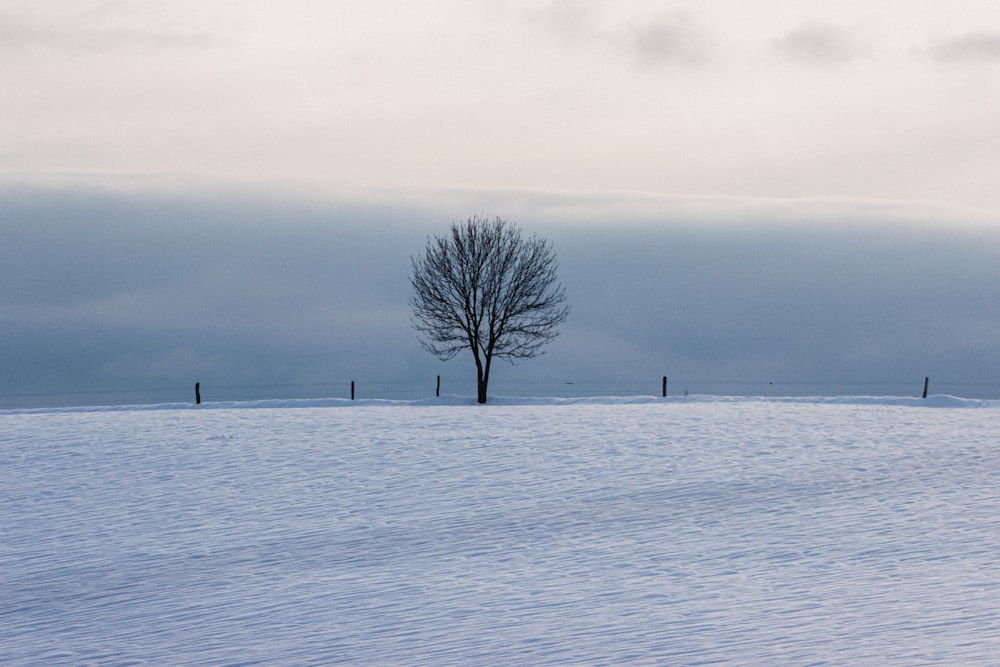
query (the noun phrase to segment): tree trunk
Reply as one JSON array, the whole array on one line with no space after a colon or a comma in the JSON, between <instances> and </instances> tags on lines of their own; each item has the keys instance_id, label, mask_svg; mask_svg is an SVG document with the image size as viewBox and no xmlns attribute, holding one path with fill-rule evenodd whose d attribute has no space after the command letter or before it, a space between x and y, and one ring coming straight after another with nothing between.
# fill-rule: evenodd
<instances>
[{"instance_id":1,"label":"tree trunk","mask_svg":"<svg viewBox=\"0 0 1000 667\"><path fill-rule=\"evenodd\" d=\"M477 402L484 405L487 401L487 389L488 385L491 359L488 354L486 358L485 364L483 364L478 354L475 355L477 371Z\"/></svg>"},{"instance_id":2,"label":"tree trunk","mask_svg":"<svg viewBox=\"0 0 1000 667\"><path fill-rule=\"evenodd\" d=\"M489 367L487 363L485 370L481 365L477 365L477 402L484 405L487 401L487 389L489 377Z\"/></svg>"}]
</instances>

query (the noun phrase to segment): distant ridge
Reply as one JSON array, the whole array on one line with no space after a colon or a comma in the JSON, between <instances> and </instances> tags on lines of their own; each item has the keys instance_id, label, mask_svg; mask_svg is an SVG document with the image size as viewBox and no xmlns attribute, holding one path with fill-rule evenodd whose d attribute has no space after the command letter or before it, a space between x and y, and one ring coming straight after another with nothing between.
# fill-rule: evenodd
<instances>
[{"instance_id":1,"label":"distant ridge","mask_svg":"<svg viewBox=\"0 0 1000 667\"><path fill-rule=\"evenodd\" d=\"M0 410L0 415L144 411L157 410L269 409L304 408L474 406L486 410L493 406L555 406L683 404L731 403L768 403L830 405L870 405L933 408L1000 408L1000 400L972 399L946 395L932 395L927 397L851 396L777 397L693 395L662 398L653 396L559 398L555 397L515 397L491 396L487 405L478 405L474 396L447 395L442 397L414 400L318 398L314 399L271 399L247 401L206 402L199 405L184 403L8 409Z\"/></svg>"}]
</instances>

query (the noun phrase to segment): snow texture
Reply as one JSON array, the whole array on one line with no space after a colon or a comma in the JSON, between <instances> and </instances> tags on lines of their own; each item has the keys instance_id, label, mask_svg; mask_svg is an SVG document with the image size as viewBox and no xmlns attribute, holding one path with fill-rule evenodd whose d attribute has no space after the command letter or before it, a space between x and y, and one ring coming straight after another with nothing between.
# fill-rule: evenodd
<instances>
[{"instance_id":1,"label":"snow texture","mask_svg":"<svg viewBox=\"0 0 1000 667\"><path fill-rule=\"evenodd\" d=\"M416 402L295 401L0 412L0 665L616 664L835 665L1000 664L1000 402L952 398L678 399L495 400L485 407L455 397Z\"/></svg>"}]
</instances>

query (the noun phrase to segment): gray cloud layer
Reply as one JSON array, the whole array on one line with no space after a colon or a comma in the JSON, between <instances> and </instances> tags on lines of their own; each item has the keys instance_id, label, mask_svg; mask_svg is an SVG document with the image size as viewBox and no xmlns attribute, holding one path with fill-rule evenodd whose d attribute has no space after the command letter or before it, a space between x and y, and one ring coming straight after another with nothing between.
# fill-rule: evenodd
<instances>
[{"instance_id":1,"label":"gray cloud layer","mask_svg":"<svg viewBox=\"0 0 1000 667\"><path fill-rule=\"evenodd\" d=\"M73 54L113 51L124 48L161 48L180 49L199 48L218 44L219 39L205 31L172 25L168 22L154 22L140 16L124 21L106 22L100 11L92 11L51 18L11 12L0 14L0 50L40 50Z\"/></svg>"},{"instance_id":2,"label":"gray cloud layer","mask_svg":"<svg viewBox=\"0 0 1000 667\"><path fill-rule=\"evenodd\" d=\"M848 62L864 55L866 51L859 39L854 33L845 27L817 22L811 22L800 26L776 41L775 46L782 54L804 61L818 63L829 63Z\"/></svg>"},{"instance_id":3,"label":"gray cloud layer","mask_svg":"<svg viewBox=\"0 0 1000 667\"><path fill-rule=\"evenodd\" d=\"M675 14L661 16L631 29L629 44L640 63L644 65L654 65L664 63L699 64L708 61L711 51L711 42L707 32L698 25L689 14Z\"/></svg>"},{"instance_id":4,"label":"gray cloud layer","mask_svg":"<svg viewBox=\"0 0 1000 667\"><path fill-rule=\"evenodd\" d=\"M194 381L201 381L212 398L342 395L353 378L385 396L426 395L435 373L464 381L472 375L467 358L440 363L420 348L409 325L409 263L429 235L441 233L470 211L344 202L324 206L258 198L163 198L27 191L3 197L0 256L0 337L0 407L65 403L187 400ZM891 393L916 390L925 373L933 376L936 390L967 395L1000 395L1000 293L1000 231L940 226L738 222L693 224L667 216L655 224L621 213L569 224L536 206L535 214L516 218L526 230L548 236L555 245L573 312L560 337L540 359L496 369L494 393L553 392L556 384L575 381L575 391L656 393L660 374L670 374L673 389L726 393Z\"/></svg>"},{"instance_id":5,"label":"gray cloud layer","mask_svg":"<svg viewBox=\"0 0 1000 667\"><path fill-rule=\"evenodd\" d=\"M1000 32L979 31L953 37L939 41L933 50L934 56L938 59L945 62L990 61L1000 61Z\"/></svg>"}]
</instances>

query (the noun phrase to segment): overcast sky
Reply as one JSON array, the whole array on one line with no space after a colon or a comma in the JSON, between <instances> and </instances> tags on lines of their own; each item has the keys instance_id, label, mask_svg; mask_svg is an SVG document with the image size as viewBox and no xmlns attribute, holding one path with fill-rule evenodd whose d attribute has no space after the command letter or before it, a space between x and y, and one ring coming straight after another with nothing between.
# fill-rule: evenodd
<instances>
[{"instance_id":1,"label":"overcast sky","mask_svg":"<svg viewBox=\"0 0 1000 667\"><path fill-rule=\"evenodd\" d=\"M310 396L346 379L463 375L461 358L442 366L419 348L409 324L409 261L426 239L471 214L503 215L555 242L573 314L543 359L498 369L496 378L634 379L665 374L711 391L890 391L928 374L955 382L954 393L1000 393L1000 28L1000 5L993 0L844 2L704 0L700 2L253 2L19 2L0 0L0 225L5 236L0 251L0 404L132 399L139 392L204 383L235 387L282 385Z\"/></svg>"}]
</instances>

